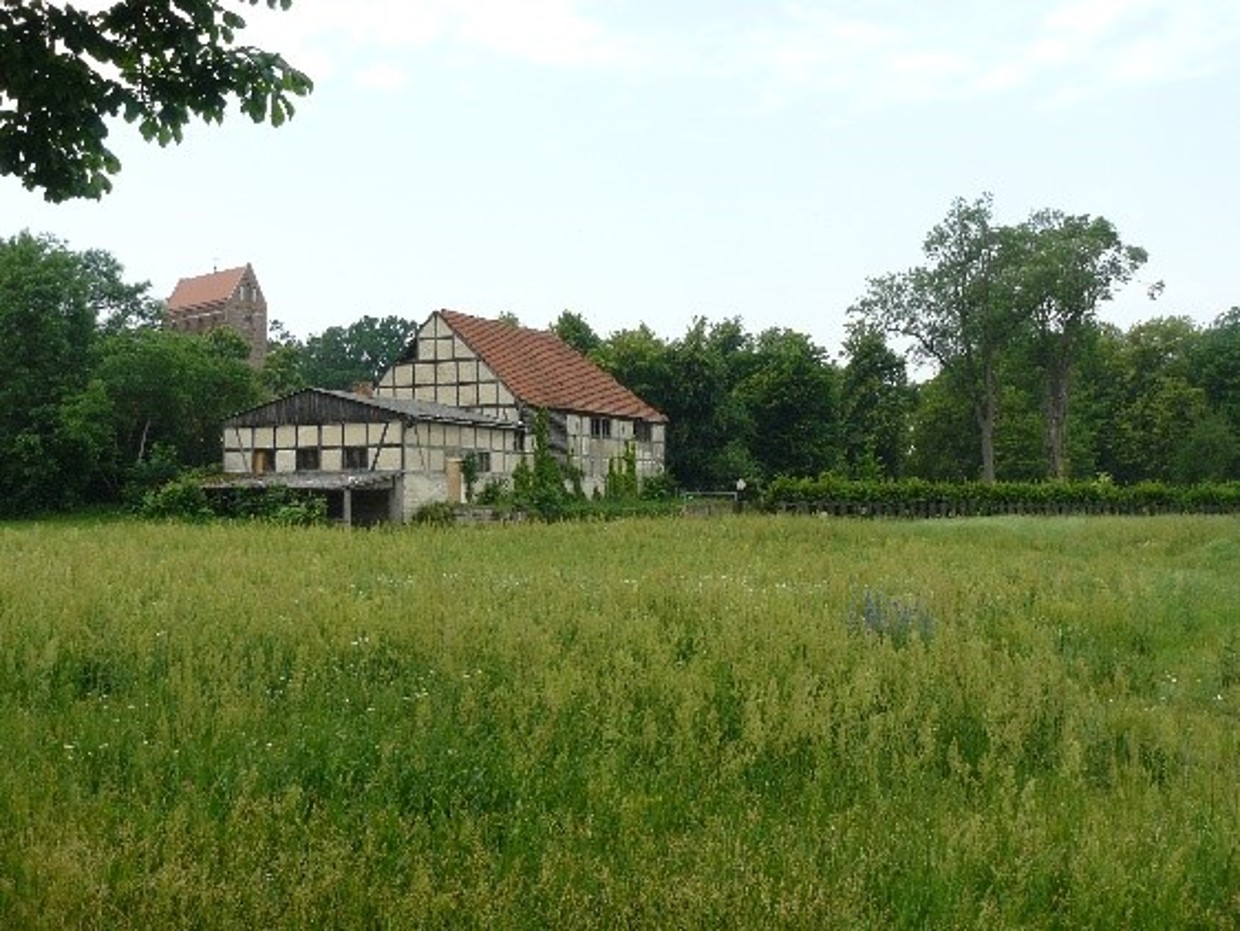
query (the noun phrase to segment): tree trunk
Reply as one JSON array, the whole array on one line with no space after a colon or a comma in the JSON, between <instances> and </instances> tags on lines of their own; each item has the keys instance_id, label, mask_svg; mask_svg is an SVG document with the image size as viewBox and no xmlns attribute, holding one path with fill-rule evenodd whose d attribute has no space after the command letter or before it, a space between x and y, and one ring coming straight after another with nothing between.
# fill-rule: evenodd
<instances>
[{"instance_id":1,"label":"tree trunk","mask_svg":"<svg viewBox=\"0 0 1240 931\"><path fill-rule=\"evenodd\" d=\"M1049 392L1047 402L1047 440L1050 477L1057 479L1067 479L1068 467L1065 449L1066 443L1067 411L1068 396L1065 384L1060 383L1052 386Z\"/></svg>"},{"instance_id":2,"label":"tree trunk","mask_svg":"<svg viewBox=\"0 0 1240 931\"><path fill-rule=\"evenodd\" d=\"M1046 423L1046 438L1049 472L1051 479L1067 479L1069 466L1066 451L1070 369L1063 351L1052 361L1047 374Z\"/></svg>"},{"instance_id":3,"label":"tree trunk","mask_svg":"<svg viewBox=\"0 0 1240 931\"><path fill-rule=\"evenodd\" d=\"M137 455L136 462L141 463L144 459L148 435L151 421L148 417L144 424L141 436Z\"/></svg>"}]
</instances>

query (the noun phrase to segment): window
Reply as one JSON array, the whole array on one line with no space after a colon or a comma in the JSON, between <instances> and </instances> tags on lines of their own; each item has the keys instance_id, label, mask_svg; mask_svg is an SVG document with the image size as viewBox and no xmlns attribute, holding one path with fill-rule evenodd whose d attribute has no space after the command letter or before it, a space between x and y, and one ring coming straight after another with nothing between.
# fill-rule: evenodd
<instances>
[{"instance_id":1,"label":"window","mask_svg":"<svg viewBox=\"0 0 1240 931\"><path fill-rule=\"evenodd\" d=\"M652 425L648 422L639 420L634 422L634 437L637 442L648 443L652 441Z\"/></svg>"},{"instance_id":2,"label":"window","mask_svg":"<svg viewBox=\"0 0 1240 931\"><path fill-rule=\"evenodd\" d=\"M610 438L612 434L611 428L612 424L610 418L591 417L590 422L590 436L596 438Z\"/></svg>"},{"instance_id":3,"label":"window","mask_svg":"<svg viewBox=\"0 0 1240 931\"><path fill-rule=\"evenodd\" d=\"M347 470L363 470L369 468L369 451L367 447L363 446L352 446L343 448L343 468Z\"/></svg>"},{"instance_id":4,"label":"window","mask_svg":"<svg viewBox=\"0 0 1240 931\"><path fill-rule=\"evenodd\" d=\"M489 451L478 451L472 453L475 461L478 473L487 473L491 472L491 455Z\"/></svg>"},{"instance_id":5,"label":"window","mask_svg":"<svg viewBox=\"0 0 1240 931\"><path fill-rule=\"evenodd\" d=\"M296 471L316 471L320 469L320 450L316 447L311 448L301 448L296 450Z\"/></svg>"},{"instance_id":6,"label":"window","mask_svg":"<svg viewBox=\"0 0 1240 931\"><path fill-rule=\"evenodd\" d=\"M252 454L251 471L254 473L266 473L274 470L275 457L275 453L274 449L265 449L255 449Z\"/></svg>"}]
</instances>

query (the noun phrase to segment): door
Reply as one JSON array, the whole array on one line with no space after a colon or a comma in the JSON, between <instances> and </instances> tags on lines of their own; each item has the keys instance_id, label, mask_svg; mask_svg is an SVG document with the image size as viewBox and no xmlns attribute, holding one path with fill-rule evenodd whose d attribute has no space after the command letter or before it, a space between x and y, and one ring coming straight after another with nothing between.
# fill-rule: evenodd
<instances>
[{"instance_id":1,"label":"door","mask_svg":"<svg viewBox=\"0 0 1240 931\"><path fill-rule=\"evenodd\" d=\"M462 459L446 459L445 466L447 489L447 501L452 504L458 504L464 502L462 482Z\"/></svg>"}]
</instances>

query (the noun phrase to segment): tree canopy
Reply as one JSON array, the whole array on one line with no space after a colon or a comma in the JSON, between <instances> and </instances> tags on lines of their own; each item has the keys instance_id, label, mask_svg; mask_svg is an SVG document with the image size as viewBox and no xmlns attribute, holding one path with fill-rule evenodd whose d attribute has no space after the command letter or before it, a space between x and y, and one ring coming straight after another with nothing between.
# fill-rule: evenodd
<instances>
[{"instance_id":1,"label":"tree canopy","mask_svg":"<svg viewBox=\"0 0 1240 931\"><path fill-rule=\"evenodd\" d=\"M927 268L881 279L850 326L838 364L807 335L780 326L750 334L739 318L695 318L681 337L665 340L643 324L602 337L579 315L565 311L555 325L621 382L668 416L666 459L670 486L690 491L730 491L742 477L755 490L778 477L912 478L965 481L984 476L979 405L991 405L993 471L998 481L1059 477L1056 455L1078 476L1110 477L1122 484L1240 479L1240 308L1232 308L1203 328L1186 315L1153 318L1124 329L1097 320L1097 305L1136 271L1145 252L1122 244L1107 221L1042 212L1017 228L990 225L987 202L959 203L927 240ZM147 285L127 282L120 262L102 250L76 252L51 237L22 234L0 241L0 404L0 516L133 498L183 467L218 465L221 421L234 412L307 385L348 389L386 369L404 349L415 324L398 316L363 317L300 340L272 320L272 348L260 372L247 366L245 340L225 328L202 335L163 330ZM1048 388L1072 397L1073 428L1058 452L1047 443ZM886 342L892 330L914 337L913 353L940 361L937 372L919 384L910 383L904 356ZM567 473L542 465L544 485L572 473Z\"/></svg>"},{"instance_id":2,"label":"tree canopy","mask_svg":"<svg viewBox=\"0 0 1240 931\"><path fill-rule=\"evenodd\" d=\"M925 266L870 279L868 292L850 311L865 325L911 340L914 356L935 363L954 394L969 405L977 427L982 481L997 479L996 446L1013 441L1011 431L1001 438L1000 407L1013 407L1018 415L1011 426L1022 430L1029 423L1024 395L1034 381L1042 393L1046 470L1051 478L1067 478L1069 471L1068 409L1070 380L1095 327L1097 305L1110 299L1117 288L1128 282L1148 257L1143 249L1124 244L1110 221L1085 215L1071 216L1055 210L1039 210L1021 225L1003 226L993 223L991 195L969 202L957 198L944 221L934 227L924 241ZM1151 289L1152 297L1162 288L1160 283Z\"/></svg>"},{"instance_id":3,"label":"tree canopy","mask_svg":"<svg viewBox=\"0 0 1240 931\"><path fill-rule=\"evenodd\" d=\"M42 0L4 0L0 5L0 173L17 177L27 189L41 190L48 201L100 197L112 189L111 177L121 170L120 161L108 146L108 117L120 116L136 125L144 138L162 145L181 141L183 128L193 117L220 123L232 98L252 120L279 126L293 114L292 98L310 93L312 81L278 55L237 42L246 21L230 6L265 4L287 10L292 0L165 0L118 0L98 13Z\"/></svg>"}]
</instances>

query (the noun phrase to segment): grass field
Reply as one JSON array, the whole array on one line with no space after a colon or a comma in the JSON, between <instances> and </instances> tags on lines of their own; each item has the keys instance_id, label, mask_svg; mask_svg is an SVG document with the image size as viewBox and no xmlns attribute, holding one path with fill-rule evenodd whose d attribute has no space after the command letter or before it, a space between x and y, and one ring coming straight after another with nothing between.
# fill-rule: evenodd
<instances>
[{"instance_id":1,"label":"grass field","mask_svg":"<svg viewBox=\"0 0 1240 931\"><path fill-rule=\"evenodd\" d=\"M0 525L0 927L12 928L597 927L1234 927L1240 925L1240 521L1235 518L1001 518L917 523L751 518L375 531L117 522Z\"/></svg>"}]
</instances>

